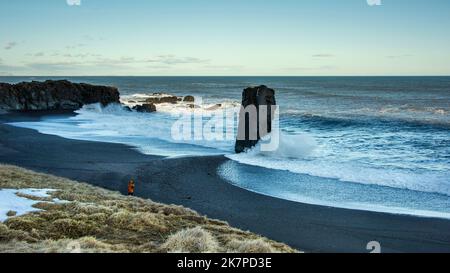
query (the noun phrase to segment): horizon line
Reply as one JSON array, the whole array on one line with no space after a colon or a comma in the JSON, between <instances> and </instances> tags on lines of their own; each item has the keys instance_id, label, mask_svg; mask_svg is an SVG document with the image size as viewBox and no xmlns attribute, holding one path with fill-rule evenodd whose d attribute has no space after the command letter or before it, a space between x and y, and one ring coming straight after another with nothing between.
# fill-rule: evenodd
<instances>
[{"instance_id":1,"label":"horizon line","mask_svg":"<svg viewBox=\"0 0 450 273\"><path fill-rule=\"evenodd\" d=\"M0 77L450 77L450 73L449 75L0 75Z\"/></svg>"}]
</instances>

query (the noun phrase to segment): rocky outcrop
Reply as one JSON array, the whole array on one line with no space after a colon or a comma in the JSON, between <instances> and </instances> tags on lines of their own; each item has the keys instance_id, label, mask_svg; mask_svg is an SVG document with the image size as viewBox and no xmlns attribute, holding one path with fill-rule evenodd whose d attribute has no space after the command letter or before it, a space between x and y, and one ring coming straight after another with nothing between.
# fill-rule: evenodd
<instances>
[{"instance_id":1,"label":"rocky outcrop","mask_svg":"<svg viewBox=\"0 0 450 273\"><path fill-rule=\"evenodd\" d=\"M152 103L149 104L137 105L132 108L134 110L138 112L144 113L148 113L155 112L157 111L156 106Z\"/></svg>"},{"instance_id":2,"label":"rocky outcrop","mask_svg":"<svg viewBox=\"0 0 450 273\"><path fill-rule=\"evenodd\" d=\"M151 94L144 94L142 95L138 94L130 96L126 96L122 98L122 103L129 106L133 110L137 112L143 112L147 113L156 112L160 104L173 104L184 105L187 107L193 109L201 107L195 104L195 98L189 95L184 97L165 93L153 93Z\"/></svg>"},{"instance_id":3,"label":"rocky outcrop","mask_svg":"<svg viewBox=\"0 0 450 273\"><path fill-rule=\"evenodd\" d=\"M242 99L242 108L240 113L238 135L235 146L236 153L240 153L255 146L261 138L272 131L272 124L276 103L275 94L274 90L262 85L262 86L246 88L243 92ZM267 130L263 130L259 127L260 122L267 122ZM256 115L250 115L253 112L251 108L256 109ZM263 115L262 107L266 108L265 114Z\"/></svg>"},{"instance_id":4,"label":"rocky outcrop","mask_svg":"<svg viewBox=\"0 0 450 273\"><path fill-rule=\"evenodd\" d=\"M24 82L16 84L0 83L0 108L9 111L13 110L22 111L49 110L79 110L83 105L96 103L100 103L105 106L111 103L120 103L120 96L117 88L104 86L97 86L83 83L77 84L65 80L53 81L48 81L42 82Z\"/></svg>"},{"instance_id":5,"label":"rocky outcrop","mask_svg":"<svg viewBox=\"0 0 450 273\"><path fill-rule=\"evenodd\" d=\"M183 99L184 102L195 102L195 98L192 96L185 96Z\"/></svg>"},{"instance_id":6,"label":"rocky outcrop","mask_svg":"<svg viewBox=\"0 0 450 273\"><path fill-rule=\"evenodd\" d=\"M176 104L178 101L178 97L176 96L161 94L154 94L153 96L146 99L146 103L150 104L154 104L169 103Z\"/></svg>"}]
</instances>

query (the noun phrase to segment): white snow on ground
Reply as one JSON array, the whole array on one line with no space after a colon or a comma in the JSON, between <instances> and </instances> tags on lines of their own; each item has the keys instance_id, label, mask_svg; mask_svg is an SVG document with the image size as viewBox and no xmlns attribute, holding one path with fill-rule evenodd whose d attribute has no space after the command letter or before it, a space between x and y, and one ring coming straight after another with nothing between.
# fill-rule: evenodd
<instances>
[{"instance_id":1,"label":"white snow on ground","mask_svg":"<svg viewBox=\"0 0 450 273\"><path fill-rule=\"evenodd\" d=\"M41 198L45 198L50 197L49 193L56 190L52 189L0 189L0 222L4 222L8 218L7 214L9 211L13 211L17 212L16 216L20 216L31 212L40 211L40 209L34 208L33 205L43 201L32 200L22 197L21 197L16 194L22 194L36 197ZM53 200L54 202L58 202L60 200Z\"/></svg>"},{"instance_id":2,"label":"white snow on ground","mask_svg":"<svg viewBox=\"0 0 450 273\"><path fill-rule=\"evenodd\" d=\"M57 191L53 189L21 189L16 191L18 192L16 193L28 195L40 198L46 198L51 197L49 193L52 192Z\"/></svg>"}]
</instances>

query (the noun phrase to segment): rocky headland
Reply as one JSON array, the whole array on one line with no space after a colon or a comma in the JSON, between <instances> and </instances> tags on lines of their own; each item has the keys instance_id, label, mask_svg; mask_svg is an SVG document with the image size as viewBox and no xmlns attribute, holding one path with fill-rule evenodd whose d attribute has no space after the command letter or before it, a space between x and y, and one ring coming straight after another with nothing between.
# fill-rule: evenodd
<instances>
[{"instance_id":1,"label":"rocky headland","mask_svg":"<svg viewBox=\"0 0 450 273\"><path fill-rule=\"evenodd\" d=\"M4 83L0 83L0 108L4 111L38 111L61 110L77 110L88 104L100 103L104 106L113 103L120 103L120 95L118 89L114 87L92 85L83 83L73 83L65 80L53 81L49 80L44 82L23 82L15 84Z\"/></svg>"}]
</instances>

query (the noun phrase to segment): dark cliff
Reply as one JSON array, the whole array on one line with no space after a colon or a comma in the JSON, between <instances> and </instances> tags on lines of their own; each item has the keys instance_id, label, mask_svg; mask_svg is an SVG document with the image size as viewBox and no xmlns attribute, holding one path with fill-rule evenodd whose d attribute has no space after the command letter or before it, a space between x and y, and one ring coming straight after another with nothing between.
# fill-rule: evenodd
<instances>
[{"instance_id":1,"label":"dark cliff","mask_svg":"<svg viewBox=\"0 0 450 273\"><path fill-rule=\"evenodd\" d=\"M82 83L78 84L63 80L58 81L32 82L24 82L16 84L0 83L0 109L11 111L26 111L49 110L78 110L84 105L88 104L99 103L103 105L107 105L111 103L120 103L120 97L118 89L114 87L98 86Z\"/></svg>"}]
</instances>

